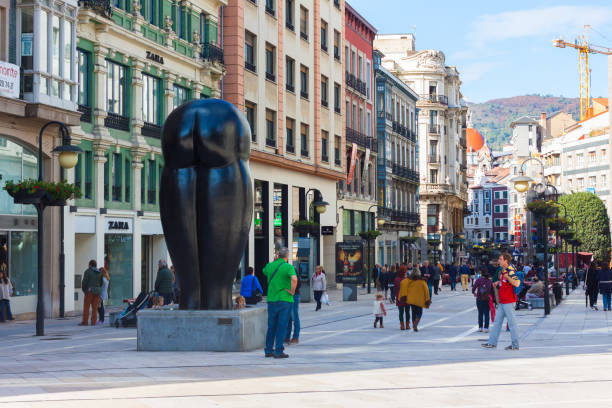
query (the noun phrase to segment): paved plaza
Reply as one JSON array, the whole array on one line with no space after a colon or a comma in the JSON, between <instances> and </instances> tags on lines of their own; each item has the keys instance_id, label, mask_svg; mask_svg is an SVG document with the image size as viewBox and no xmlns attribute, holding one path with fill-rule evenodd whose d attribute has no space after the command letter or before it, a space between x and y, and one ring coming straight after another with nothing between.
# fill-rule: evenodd
<instances>
[{"instance_id":1,"label":"paved plaza","mask_svg":"<svg viewBox=\"0 0 612 408\"><path fill-rule=\"evenodd\" d=\"M77 327L78 318L47 321L47 337L33 338L34 322L17 322L0 326L1 346L0 405L15 407L288 407L362 407L404 405L423 407L612 407L612 313L585 309L583 290L576 290L544 320L542 309L518 312L521 340L520 351L504 351L503 346L509 344L509 333L503 332L497 350L484 350L480 346L487 336L477 331L475 302L470 292L451 292L445 287L440 296L434 296L432 307L424 313L419 332L400 331L396 308L390 305L384 329L373 329L372 296L361 292L357 302L340 302L341 292L330 292L332 304L315 313L313 304L301 304L302 328L299 345L288 347L289 360L264 359L263 350L246 353L180 352L136 352L136 330L105 327Z\"/></svg>"}]
</instances>

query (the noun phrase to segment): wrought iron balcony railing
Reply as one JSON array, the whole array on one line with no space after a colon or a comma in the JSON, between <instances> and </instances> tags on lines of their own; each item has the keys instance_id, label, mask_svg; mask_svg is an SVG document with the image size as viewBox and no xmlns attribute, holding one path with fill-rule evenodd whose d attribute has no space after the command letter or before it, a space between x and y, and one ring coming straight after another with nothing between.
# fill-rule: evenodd
<instances>
[{"instance_id":1,"label":"wrought iron balcony railing","mask_svg":"<svg viewBox=\"0 0 612 408\"><path fill-rule=\"evenodd\" d=\"M224 64L224 58L222 49L216 45L211 43L203 43L202 46L202 50L201 55L202 59L215 63Z\"/></svg>"}]
</instances>

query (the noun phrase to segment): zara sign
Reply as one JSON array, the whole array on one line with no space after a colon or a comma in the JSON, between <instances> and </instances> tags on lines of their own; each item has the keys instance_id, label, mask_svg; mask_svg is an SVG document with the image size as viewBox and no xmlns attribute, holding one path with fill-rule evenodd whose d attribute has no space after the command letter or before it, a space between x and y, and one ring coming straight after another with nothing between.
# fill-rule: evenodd
<instances>
[{"instance_id":1,"label":"zara sign","mask_svg":"<svg viewBox=\"0 0 612 408\"><path fill-rule=\"evenodd\" d=\"M105 233L116 234L132 234L133 230L133 220L130 218L105 218Z\"/></svg>"}]
</instances>

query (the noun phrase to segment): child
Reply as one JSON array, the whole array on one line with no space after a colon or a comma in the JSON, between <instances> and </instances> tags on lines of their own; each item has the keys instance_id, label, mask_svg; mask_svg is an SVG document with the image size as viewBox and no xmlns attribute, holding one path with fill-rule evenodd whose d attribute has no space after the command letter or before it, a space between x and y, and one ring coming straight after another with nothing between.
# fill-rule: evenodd
<instances>
[{"instance_id":1,"label":"child","mask_svg":"<svg viewBox=\"0 0 612 408\"><path fill-rule=\"evenodd\" d=\"M379 320L380 322L380 328L384 328L383 323L383 316L386 316L386 310L384 304L384 300L383 302L384 297L382 293L377 293L376 298L373 305L373 312L375 316L374 327L375 329Z\"/></svg>"},{"instance_id":2,"label":"child","mask_svg":"<svg viewBox=\"0 0 612 408\"><path fill-rule=\"evenodd\" d=\"M245 308L245 297L241 296L239 296L235 298L235 309L241 309Z\"/></svg>"}]
</instances>

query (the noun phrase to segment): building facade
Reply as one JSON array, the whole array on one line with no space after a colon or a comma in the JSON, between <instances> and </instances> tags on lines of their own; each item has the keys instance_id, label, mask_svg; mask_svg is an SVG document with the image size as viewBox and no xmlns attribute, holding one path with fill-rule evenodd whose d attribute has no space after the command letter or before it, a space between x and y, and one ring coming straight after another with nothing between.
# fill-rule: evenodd
<instances>
[{"instance_id":1,"label":"building facade","mask_svg":"<svg viewBox=\"0 0 612 408\"><path fill-rule=\"evenodd\" d=\"M463 214L467 200L466 159L466 146L465 137L467 106L462 100L459 75L455 67L445 65L445 55L440 51L431 50L417 51L414 37L411 33L397 35L378 35L375 41L375 47L385 54L382 65L418 94L417 107L419 111L419 149L421 153L419 157L420 181L419 193L421 222L427 225L426 238L431 244L431 251L440 253L442 262L451 262L457 253L453 253L451 244L463 230Z\"/></svg>"},{"instance_id":2,"label":"building facade","mask_svg":"<svg viewBox=\"0 0 612 408\"><path fill-rule=\"evenodd\" d=\"M171 262L167 252L159 215L159 186L163 162L160 143L161 127L165 119L175 108L189 100L220 96L219 82L224 74L223 59L218 32L219 10L226 2L214 0L177 4L164 0L159 2L115 2L108 8L100 6L100 2L84 1L79 9L75 56L75 79L78 84L75 101L81 114L80 126L71 128L73 140L84 150L75 169L69 172L68 178L81 188L84 196L64 209L64 237L66 253L75 255L66 257L66 310L81 311L83 299L79 281L91 258L109 270L112 283L109 301L110 306L121 306L124 300L153 289L159 258Z\"/></svg>"},{"instance_id":3,"label":"building facade","mask_svg":"<svg viewBox=\"0 0 612 408\"><path fill-rule=\"evenodd\" d=\"M346 149L343 153L347 167L345 180L338 183L338 204L340 211L339 223L337 241L361 240L359 233L375 229L376 199L376 167L378 148L374 127L374 72L372 55L374 38L377 30L347 3L345 3L345 40L344 45L345 75L344 112L345 120ZM375 258L375 253L370 254Z\"/></svg>"},{"instance_id":4,"label":"building facade","mask_svg":"<svg viewBox=\"0 0 612 408\"><path fill-rule=\"evenodd\" d=\"M332 227L335 234L317 237L317 263L323 264L330 275L334 273L335 246L337 226L336 184L346 178L344 157L345 145L342 98L344 93L342 46L344 42L344 1L306 0L229 0L223 12L223 40L227 73L223 81L223 97L244 111L251 127L251 156L250 163L254 184L255 199L254 220L243 267L253 266L257 275L274 256L275 249L285 246L293 249L292 260L296 256L298 235L293 228L293 221L312 217L323 226ZM327 211L320 215L314 212L311 203L315 200L323 200L329 203ZM328 282L334 282L333 276L328 276Z\"/></svg>"},{"instance_id":5,"label":"building facade","mask_svg":"<svg viewBox=\"0 0 612 408\"><path fill-rule=\"evenodd\" d=\"M378 217L386 221L380 228L383 232L378 241L378 264L393 264L398 262L417 261L420 257L410 238L414 238L419 225L419 167L417 94L382 65L383 54L375 49L374 58L376 93L376 132L378 143L378 163L377 167L378 189Z\"/></svg>"},{"instance_id":6,"label":"building facade","mask_svg":"<svg viewBox=\"0 0 612 408\"><path fill-rule=\"evenodd\" d=\"M38 224L35 206L16 204L3 188L6 182L38 177L39 132L44 124L50 121L59 121L71 126L79 125L79 115L77 111L76 35L77 1L39 1L19 2L0 0L0 270L7 272L14 288L14 295L11 299L12 312L21 318L33 318L36 309L37 291L37 248L40 241L37 235ZM44 212L44 261L45 310L47 318L56 315L59 309L60 277L60 243L58 239L60 227L60 208L51 206ZM62 178L57 156L50 152L62 142L57 127L50 125L42 136L42 162L44 180L57 182Z\"/></svg>"}]
</instances>

